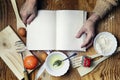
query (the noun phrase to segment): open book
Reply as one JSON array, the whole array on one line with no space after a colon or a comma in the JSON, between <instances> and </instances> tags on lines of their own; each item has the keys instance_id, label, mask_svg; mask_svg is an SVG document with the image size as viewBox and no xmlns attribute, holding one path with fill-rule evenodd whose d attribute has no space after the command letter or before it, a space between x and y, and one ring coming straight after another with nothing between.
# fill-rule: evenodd
<instances>
[{"instance_id":1,"label":"open book","mask_svg":"<svg viewBox=\"0 0 120 80\"><path fill-rule=\"evenodd\" d=\"M85 51L85 48L82 48L80 47L84 40L85 36L86 35L82 35L82 37L77 39L75 36L82 26L84 21L86 20L86 13L85 11L75 10L56 10L58 11L50 10L40 10L38 13L38 15L33 21L30 25L27 25L27 48L30 50L70 50Z\"/></svg>"}]
</instances>

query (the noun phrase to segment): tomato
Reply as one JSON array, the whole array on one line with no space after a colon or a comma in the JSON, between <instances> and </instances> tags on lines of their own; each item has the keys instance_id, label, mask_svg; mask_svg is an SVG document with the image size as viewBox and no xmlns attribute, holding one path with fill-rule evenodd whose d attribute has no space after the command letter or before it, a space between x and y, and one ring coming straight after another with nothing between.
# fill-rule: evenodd
<instances>
[{"instance_id":1,"label":"tomato","mask_svg":"<svg viewBox=\"0 0 120 80\"><path fill-rule=\"evenodd\" d=\"M26 56L24 59L24 66L26 69L30 69L31 70L35 68L37 66L38 62L37 58L35 56L31 55L30 56Z\"/></svg>"}]
</instances>

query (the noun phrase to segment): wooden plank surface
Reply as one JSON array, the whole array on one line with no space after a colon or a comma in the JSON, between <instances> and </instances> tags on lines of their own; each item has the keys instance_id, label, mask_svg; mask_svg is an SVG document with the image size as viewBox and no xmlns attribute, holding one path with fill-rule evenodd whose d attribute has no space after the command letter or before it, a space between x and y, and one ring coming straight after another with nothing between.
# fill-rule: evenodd
<instances>
[{"instance_id":1,"label":"wooden plank surface","mask_svg":"<svg viewBox=\"0 0 120 80\"><path fill-rule=\"evenodd\" d=\"M24 74L23 71L24 73L24 68L22 58L20 53L18 53L16 49L18 49L18 47L16 46L19 46L14 44L18 41L21 41L22 42L20 39L12 29L9 25L7 27L0 32L0 54L1 52L0 56L2 59L6 64L12 71L17 77L19 79L23 79L24 78ZM24 50L23 54L23 58L28 55L32 55L32 53L30 51L26 50ZM34 70L27 70L28 72L29 73L33 71ZM23 42L22 48L25 48L25 46Z\"/></svg>"},{"instance_id":2,"label":"wooden plank surface","mask_svg":"<svg viewBox=\"0 0 120 80\"><path fill-rule=\"evenodd\" d=\"M89 74L81 78L76 69L70 69L67 74L61 77L54 77L50 76L45 72L43 73L42 77L48 76L48 78L47 80L120 80L120 62L119 64L120 58L120 54L118 53L112 56L111 57L100 64L99 63L98 67ZM41 3L40 9L48 9L52 10L65 9L79 9L86 10L90 13L94 7L95 5L96 0L40 0L39 6ZM118 6L112 10L114 11L112 12L110 12L109 15L106 16L105 19L101 20L95 27L96 27L96 33L104 31L108 31L111 32L117 37L118 41L118 45L120 46L120 31L119 27L120 23L120 6ZM0 30L4 29L8 24L12 26L15 31L16 31L16 20L14 12L12 6L10 2L10 0L0 0ZM0 80L18 80L11 70L8 67L3 61L0 57ZM90 49L89 48L85 54L96 54L92 46ZM16 0L19 9L19 11L22 4L23 4L24 0ZM31 80L34 80L37 70L30 75ZM25 42L25 38L21 38L24 40ZM1 52L0 54L2 54ZM40 78L39 80L41 80ZM43 79L45 80L47 79Z\"/></svg>"}]
</instances>

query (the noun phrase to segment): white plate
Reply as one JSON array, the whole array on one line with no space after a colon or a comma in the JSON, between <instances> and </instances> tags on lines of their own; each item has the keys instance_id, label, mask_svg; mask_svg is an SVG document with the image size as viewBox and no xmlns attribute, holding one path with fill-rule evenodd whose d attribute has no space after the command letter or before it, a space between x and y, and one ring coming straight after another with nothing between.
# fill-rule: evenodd
<instances>
[{"instance_id":1,"label":"white plate","mask_svg":"<svg viewBox=\"0 0 120 80\"><path fill-rule=\"evenodd\" d=\"M63 53L61 52L52 52L51 55L50 53L46 59L46 70L50 75L55 76L61 76L65 74L65 72L66 74L70 66L70 62L69 59L62 62L62 63L59 67L55 66L53 66L53 63L57 60L59 59L62 60L68 57Z\"/></svg>"},{"instance_id":2,"label":"white plate","mask_svg":"<svg viewBox=\"0 0 120 80\"><path fill-rule=\"evenodd\" d=\"M105 56L107 56L111 55L116 51L117 45L117 41L114 35L108 32L102 32L100 33L95 37L94 42L93 44L94 48L98 54ZM99 41L101 38L101 41L98 42L102 43L105 47L105 45L109 45L108 46L102 49L101 46L103 45L101 45L97 42L99 38ZM103 49L109 49L105 51ZM97 46L97 47L96 48L96 46Z\"/></svg>"}]
</instances>

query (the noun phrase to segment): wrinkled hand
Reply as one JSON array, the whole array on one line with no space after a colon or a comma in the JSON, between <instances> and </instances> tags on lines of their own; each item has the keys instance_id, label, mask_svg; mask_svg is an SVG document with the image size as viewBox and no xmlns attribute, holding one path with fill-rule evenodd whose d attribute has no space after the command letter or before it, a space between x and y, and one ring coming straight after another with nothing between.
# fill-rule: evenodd
<instances>
[{"instance_id":1,"label":"wrinkled hand","mask_svg":"<svg viewBox=\"0 0 120 80\"><path fill-rule=\"evenodd\" d=\"M30 0L26 0L26 1L21 8L20 12L22 20L25 24L30 24L32 20L36 17L37 13L37 2L36 1L38 0L32 0L34 1Z\"/></svg>"},{"instance_id":2,"label":"wrinkled hand","mask_svg":"<svg viewBox=\"0 0 120 80\"><path fill-rule=\"evenodd\" d=\"M95 36L95 30L94 32L95 26L95 25L97 21L99 18L99 16L94 14L89 18L88 19L84 24L80 30L78 32L76 36L76 38L80 38L82 34L84 34L85 32L86 36L84 43L80 46L82 47L84 47L88 48L92 45L94 36Z\"/></svg>"}]
</instances>

